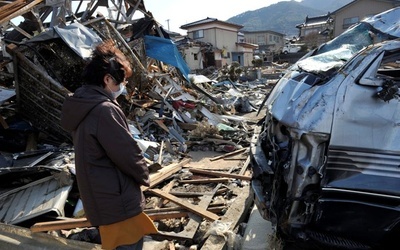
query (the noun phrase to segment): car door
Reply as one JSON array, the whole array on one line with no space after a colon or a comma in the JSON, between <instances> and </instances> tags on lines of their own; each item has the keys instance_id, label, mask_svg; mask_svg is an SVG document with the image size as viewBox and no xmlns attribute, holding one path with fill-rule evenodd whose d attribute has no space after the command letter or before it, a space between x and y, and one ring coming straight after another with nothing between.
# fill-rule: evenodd
<instances>
[{"instance_id":1,"label":"car door","mask_svg":"<svg viewBox=\"0 0 400 250\"><path fill-rule=\"evenodd\" d=\"M379 193L400 195L400 102L398 96L398 86L400 82L400 42L389 42L386 49L370 50L370 54L358 63L358 68L350 72L338 90L337 98L330 141L326 171L325 186L338 189L363 191L371 193Z\"/></svg>"}]
</instances>

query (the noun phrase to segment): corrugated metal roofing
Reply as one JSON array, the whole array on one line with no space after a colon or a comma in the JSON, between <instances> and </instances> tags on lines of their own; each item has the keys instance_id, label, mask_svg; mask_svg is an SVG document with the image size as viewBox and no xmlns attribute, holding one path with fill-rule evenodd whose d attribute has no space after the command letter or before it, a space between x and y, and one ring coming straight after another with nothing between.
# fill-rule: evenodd
<instances>
[{"instance_id":1,"label":"corrugated metal roofing","mask_svg":"<svg viewBox=\"0 0 400 250\"><path fill-rule=\"evenodd\" d=\"M101 245L82 241L67 239L60 237L55 237L49 234L45 233L32 233L31 230L21 227L13 225L7 225L0 222L0 249L15 250L15 249L22 250L89 250L102 250Z\"/></svg>"},{"instance_id":2,"label":"corrugated metal roofing","mask_svg":"<svg viewBox=\"0 0 400 250\"><path fill-rule=\"evenodd\" d=\"M0 199L0 222L11 224L16 224L47 213L54 213L58 216L64 216L64 206L72 186L72 180L66 173L62 176L63 181L60 181L61 178L53 176L49 176L36 181L1 194Z\"/></svg>"}]
</instances>

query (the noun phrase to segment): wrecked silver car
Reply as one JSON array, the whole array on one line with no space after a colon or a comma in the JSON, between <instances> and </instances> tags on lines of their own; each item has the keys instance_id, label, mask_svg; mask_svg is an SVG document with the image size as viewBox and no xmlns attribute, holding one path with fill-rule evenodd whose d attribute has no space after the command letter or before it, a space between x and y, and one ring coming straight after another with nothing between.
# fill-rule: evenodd
<instances>
[{"instance_id":1,"label":"wrecked silver car","mask_svg":"<svg viewBox=\"0 0 400 250\"><path fill-rule=\"evenodd\" d=\"M400 77L400 43L398 31L400 9L393 9L387 12L374 16L351 28L340 36L307 55L290 68L281 78L265 101L266 115L255 134L251 145L253 177L251 183L256 204L263 218L269 220L276 228L277 234L289 242L293 240L299 245L304 244L307 249L392 249L391 245L399 242L400 230L400 103L399 95Z\"/></svg>"}]
</instances>

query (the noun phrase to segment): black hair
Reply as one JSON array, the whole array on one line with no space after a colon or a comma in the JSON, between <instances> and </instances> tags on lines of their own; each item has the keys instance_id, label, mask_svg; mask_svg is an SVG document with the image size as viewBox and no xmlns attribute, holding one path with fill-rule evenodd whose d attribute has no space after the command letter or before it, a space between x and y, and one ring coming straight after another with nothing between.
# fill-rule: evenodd
<instances>
[{"instance_id":1,"label":"black hair","mask_svg":"<svg viewBox=\"0 0 400 250\"><path fill-rule=\"evenodd\" d=\"M117 84L123 81L132 74L132 70L129 63L123 53L117 48L112 40L107 40L109 41L104 42L96 47L92 54L92 56L85 68L82 75L84 84L93 85L104 87L104 83L103 79L106 74L110 74L117 82Z\"/></svg>"},{"instance_id":2,"label":"black hair","mask_svg":"<svg viewBox=\"0 0 400 250\"><path fill-rule=\"evenodd\" d=\"M116 61L115 57L111 57L109 61L110 65L108 73L112 76L113 76L115 80L119 83L123 81L124 81L125 77L125 72L122 65Z\"/></svg>"}]
</instances>

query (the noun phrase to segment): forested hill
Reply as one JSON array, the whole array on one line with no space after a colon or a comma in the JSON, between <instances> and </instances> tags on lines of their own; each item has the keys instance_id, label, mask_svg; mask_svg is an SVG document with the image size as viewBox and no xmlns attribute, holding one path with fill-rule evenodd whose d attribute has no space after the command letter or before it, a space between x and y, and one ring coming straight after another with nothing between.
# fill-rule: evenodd
<instances>
[{"instance_id":1,"label":"forested hill","mask_svg":"<svg viewBox=\"0 0 400 250\"><path fill-rule=\"evenodd\" d=\"M328 12L332 12L347 4L353 0L305 0L298 2L293 0L291 1L283 1L266 7L251 11L246 11L225 21L245 26L242 30L249 31L255 31L270 30L285 34L289 36L298 36L298 30L295 26L302 23L305 21L306 16L313 17L327 14Z\"/></svg>"}]
</instances>

